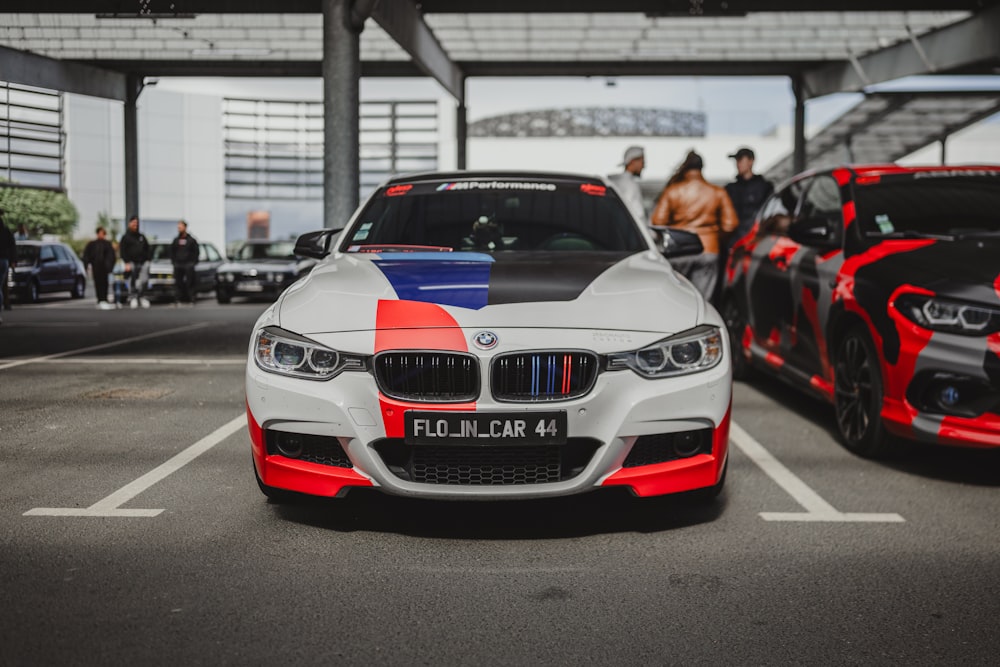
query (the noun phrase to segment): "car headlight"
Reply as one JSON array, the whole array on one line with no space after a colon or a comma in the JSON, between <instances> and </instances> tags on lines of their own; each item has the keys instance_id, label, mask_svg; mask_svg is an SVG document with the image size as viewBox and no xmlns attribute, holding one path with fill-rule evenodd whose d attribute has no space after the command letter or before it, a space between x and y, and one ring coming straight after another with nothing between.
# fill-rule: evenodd
<instances>
[{"instance_id":1,"label":"car headlight","mask_svg":"<svg viewBox=\"0 0 1000 667\"><path fill-rule=\"evenodd\" d=\"M229 272L225 274L225 280L230 283L234 282L235 280L235 275L231 272Z\"/></svg>"},{"instance_id":2,"label":"car headlight","mask_svg":"<svg viewBox=\"0 0 1000 667\"><path fill-rule=\"evenodd\" d=\"M627 368L644 377L653 378L669 377L694 373L710 369L718 365L723 357L723 342L719 328L708 325L703 325L675 335L638 350L608 355L608 370L621 370Z\"/></svg>"},{"instance_id":3,"label":"car headlight","mask_svg":"<svg viewBox=\"0 0 1000 667\"><path fill-rule=\"evenodd\" d=\"M904 294L895 299L895 308L906 317L918 325L931 330L971 336L981 336L1000 331L1000 310L980 305L947 300L926 295Z\"/></svg>"},{"instance_id":4,"label":"car headlight","mask_svg":"<svg viewBox=\"0 0 1000 667\"><path fill-rule=\"evenodd\" d=\"M257 331L254 354L256 363L262 370L277 374L312 380L329 380L344 370L366 370L366 358L362 356L339 352L302 336L273 326L269 326Z\"/></svg>"}]
</instances>

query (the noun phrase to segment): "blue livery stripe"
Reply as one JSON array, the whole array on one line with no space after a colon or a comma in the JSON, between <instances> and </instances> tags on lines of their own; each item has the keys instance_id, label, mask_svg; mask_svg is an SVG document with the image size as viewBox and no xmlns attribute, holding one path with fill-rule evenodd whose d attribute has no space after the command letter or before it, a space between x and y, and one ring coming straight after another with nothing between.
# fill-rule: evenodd
<instances>
[{"instance_id":1,"label":"blue livery stripe","mask_svg":"<svg viewBox=\"0 0 1000 667\"><path fill-rule=\"evenodd\" d=\"M441 253L396 253L381 256L373 262L388 279L399 299L479 310L487 305L491 269L493 261L492 257L479 253L448 253L448 259L442 262Z\"/></svg>"}]
</instances>

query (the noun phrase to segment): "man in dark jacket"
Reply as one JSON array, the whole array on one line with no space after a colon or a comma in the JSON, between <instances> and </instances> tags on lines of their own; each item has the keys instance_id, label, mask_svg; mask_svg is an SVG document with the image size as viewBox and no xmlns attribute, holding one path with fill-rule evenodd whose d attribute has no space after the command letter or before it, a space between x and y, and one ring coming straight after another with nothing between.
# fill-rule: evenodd
<instances>
[{"instance_id":1,"label":"man in dark jacket","mask_svg":"<svg viewBox=\"0 0 1000 667\"><path fill-rule=\"evenodd\" d=\"M150 302L142 296L148 277L148 263L150 259L150 246L145 236L139 232L139 221L138 216L134 215L128 221L126 231L120 240L120 256L125 264L124 269L129 288L129 303L131 308L135 309L141 304L143 308L149 308Z\"/></svg>"},{"instance_id":2,"label":"man in dark jacket","mask_svg":"<svg viewBox=\"0 0 1000 667\"><path fill-rule=\"evenodd\" d=\"M82 259L85 265L91 272L97 297L97 308L106 310L115 308L115 306L107 301L109 281L109 274L113 271L116 260L116 252L111 242L106 239L107 233L103 226L96 229L97 238L89 242L84 249Z\"/></svg>"},{"instance_id":3,"label":"man in dark jacket","mask_svg":"<svg viewBox=\"0 0 1000 667\"><path fill-rule=\"evenodd\" d=\"M2 280L2 285L0 285L0 324L2 324L2 311L5 309L10 310L8 290L8 273L11 267L15 265L17 256L16 249L16 241L14 236L4 221L4 215L2 210L0 210L0 280Z\"/></svg>"},{"instance_id":4,"label":"man in dark jacket","mask_svg":"<svg viewBox=\"0 0 1000 667\"><path fill-rule=\"evenodd\" d=\"M199 254L199 248L197 240L187 232L187 223L182 220L178 222L178 234L172 242L170 249L170 258L172 262L176 289L176 298L179 302L194 305L197 294L196 273L195 268Z\"/></svg>"},{"instance_id":5,"label":"man in dark jacket","mask_svg":"<svg viewBox=\"0 0 1000 667\"><path fill-rule=\"evenodd\" d=\"M750 231L756 214L762 205L765 199L773 193L774 187L772 183L761 176L753 173L753 167L755 155L751 149L743 147L728 157L736 159L737 175L736 180L724 186L736 210L739 220L739 224L731 239L733 243Z\"/></svg>"}]
</instances>

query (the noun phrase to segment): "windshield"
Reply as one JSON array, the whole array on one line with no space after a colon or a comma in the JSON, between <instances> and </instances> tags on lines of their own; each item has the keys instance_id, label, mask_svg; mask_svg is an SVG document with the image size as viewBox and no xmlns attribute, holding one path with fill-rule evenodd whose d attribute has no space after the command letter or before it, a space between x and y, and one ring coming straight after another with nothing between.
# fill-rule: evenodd
<instances>
[{"instance_id":1,"label":"windshield","mask_svg":"<svg viewBox=\"0 0 1000 667\"><path fill-rule=\"evenodd\" d=\"M345 237L344 251L353 252L430 251L440 252L461 251L493 252L514 251L640 251L648 247L633 218L613 191L597 183L544 178L533 180L506 177L502 180L483 180L441 181L394 185L382 190L369 203Z\"/></svg>"},{"instance_id":2,"label":"windshield","mask_svg":"<svg viewBox=\"0 0 1000 667\"><path fill-rule=\"evenodd\" d=\"M33 266L36 264L39 254L39 246L31 245L18 245L16 248L16 261L15 266Z\"/></svg>"},{"instance_id":3,"label":"windshield","mask_svg":"<svg viewBox=\"0 0 1000 667\"><path fill-rule=\"evenodd\" d=\"M857 219L863 235L870 236L940 235L957 236L1000 234L1000 171L965 175L960 172L919 172L900 176L884 176L870 183L858 184L855 189Z\"/></svg>"},{"instance_id":4,"label":"windshield","mask_svg":"<svg viewBox=\"0 0 1000 667\"><path fill-rule=\"evenodd\" d=\"M285 260L294 260L294 242L290 241L285 242L263 243L250 243L239 246L231 257L236 260L284 259Z\"/></svg>"},{"instance_id":5,"label":"windshield","mask_svg":"<svg viewBox=\"0 0 1000 667\"><path fill-rule=\"evenodd\" d=\"M151 261L170 262L170 244L155 244L151 246L150 253Z\"/></svg>"}]
</instances>

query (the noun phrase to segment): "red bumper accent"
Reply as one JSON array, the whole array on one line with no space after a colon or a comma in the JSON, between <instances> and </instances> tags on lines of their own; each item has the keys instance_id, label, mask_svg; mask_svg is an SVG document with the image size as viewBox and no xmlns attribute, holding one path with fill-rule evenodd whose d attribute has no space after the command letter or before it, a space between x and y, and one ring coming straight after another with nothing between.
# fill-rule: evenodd
<instances>
[{"instance_id":1,"label":"red bumper accent","mask_svg":"<svg viewBox=\"0 0 1000 667\"><path fill-rule=\"evenodd\" d=\"M349 468L340 468L295 460L277 455L267 455L262 429L247 406L247 419L255 468L260 479L267 486L318 496L332 497L337 496L344 487L373 487L372 481Z\"/></svg>"},{"instance_id":2,"label":"red bumper accent","mask_svg":"<svg viewBox=\"0 0 1000 667\"><path fill-rule=\"evenodd\" d=\"M622 485L629 486L636 495L642 497L663 495L684 492L712 486L718 483L723 471L728 452L728 448L731 413L731 405L721 424L714 430L712 454L701 454L685 459L632 468L623 468L611 475L603 482L602 486L611 486Z\"/></svg>"}]
</instances>

